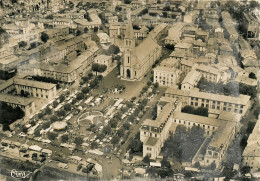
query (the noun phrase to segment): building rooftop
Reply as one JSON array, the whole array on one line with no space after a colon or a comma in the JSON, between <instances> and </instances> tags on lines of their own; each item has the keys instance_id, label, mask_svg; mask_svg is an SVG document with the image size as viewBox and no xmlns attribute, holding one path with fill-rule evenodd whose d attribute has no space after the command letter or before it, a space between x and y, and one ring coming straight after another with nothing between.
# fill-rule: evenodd
<instances>
[{"instance_id":1,"label":"building rooftop","mask_svg":"<svg viewBox=\"0 0 260 181\"><path fill-rule=\"evenodd\" d=\"M149 137L147 141L146 140L145 145L152 146L156 145L156 143L157 143L159 139L158 138L150 137Z\"/></svg>"},{"instance_id":2,"label":"building rooftop","mask_svg":"<svg viewBox=\"0 0 260 181\"><path fill-rule=\"evenodd\" d=\"M214 147L220 149L221 149L222 146L226 144L226 142L228 142L230 134L232 134L232 131L237 124L238 123L228 121L227 123L226 121L226 124L221 125L221 127L217 130L212 139L210 143L209 142L209 146Z\"/></svg>"},{"instance_id":3,"label":"building rooftop","mask_svg":"<svg viewBox=\"0 0 260 181\"><path fill-rule=\"evenodd\" d=\"M34 101L34 98L28 98L17 96L10 95L6 94L0 94L0 102L3 102L10 103L23 106L27 106L28 105Z\"/></svg>"},{"instance_id":4,"label":"building rooftop","mask_svg":"<svg viewBox=\"0 0 260 181\"><path fill-rule=\"evenodd\" d=\"M16 78L15 77L14 82L16 85L20 85L32 87L43 89L48 90L54 88L52 87L56 87L56 85L55 84L43 82L31 80L18 78Z\"/></svg>"},{"instance_id":5,"label":"building rooftop","mask_svg":"<svg viewBox=\"0 0 260 181\"><path fill-rule=\"evenodd\" d=\"M175 87L171 86L165 92L165 94L172 94L180 96L186 96L204 99L207 100L212 100L224 102L230 103L243 105L247 105L250 100L250 96L241 94L240 93L239 97L226 96L224 95L210 93L204 92L199 92L199 91L195 89L189 90L180 90Z\"/></svg>"},{"instance_id":6,"label":"building rooftop","mask_svg":"<svg viewBox=\"0 0 260 181\"><path fill-rule=\"evenodd\" d=\"M199 80L201 76L201 73L195 70L193 70L187 74L182 83L183 85L183 83L187 83L194 86Z\"/></svg>"},{"instance_id":7,"label":"building rooftop","mask_svg":"<svg viewBox=\"0 0 260 181\"><path fill-rule=\"evenodd\" d=\"M171 72L172 73L176 72L176 69L173 67L160 66L156 66L158 67L154 68L154 71L167 72Z\"/></svg>"}]
</instances>

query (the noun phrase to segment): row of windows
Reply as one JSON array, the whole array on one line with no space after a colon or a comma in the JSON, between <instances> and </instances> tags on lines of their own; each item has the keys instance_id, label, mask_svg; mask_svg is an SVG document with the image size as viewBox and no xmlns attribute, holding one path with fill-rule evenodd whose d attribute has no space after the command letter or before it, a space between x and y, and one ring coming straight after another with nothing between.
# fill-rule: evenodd
<instances>
[{"instance_id":1,"label":"row of windows","mask_svg":"<svg viewBox=\"0 0 260 181\"><path fill-rule=\"evenodd\" d=\"M47 92L47 90L45 89L38 88L25 86L19 85L17 86L20 87L22 89L28 89L29 90L36 89L36 91L40 90L42 93L43 91Z\"/></svg>"},{"instance_id":2,"label":"row of windows","mask_svg":"<svg viewBox=\"0 0 260 181\"><path fill-rule=\"evenodd\" d=\"M176 118L174 121L175 123L186 124L186 121L179 120L178 122L177 122ZM197 123L194 123L187 121L188 125L191 126L196 126L196 124ZM210 128L211 126L202 124L202 129L203 128L211 129ZM212 125L212 129L215 130L215 127L213 126ZM201 124L197 124L197 126L199 126L200 128Z\"/></svg>"},{"instance_id":3,"label":"row of windows","mask_svg":"<svg viewBox=\"0 0 260 181\"><path fill-rule=\"evenodd\" d=\"M224 106L225 106L227 105L231 107L233 104L231 103L224 102ZM200 98L201 102L205 102L209 103L209 100L207 99L201 99ZM243 108L243 105L235 104L234 104L236 108L241 107L239 108ZM219 106L221 102L219 101L212 101L212 104L216 104L216 102ZM199 101L199 98L191 97L191 100L194 100Z\"/></svg>"},{"instance_id":4,"label":"row of windows","mask_svg":"<svg viewBox=\"0 0 260 181\"><path fill-rule=\"evenodd\" d=\"M153 134L151 132L150 135L148 133L147 136L148 134L151 138ZM157 134L154 134L154 137L157 137ZM145 133L144 131L144 135L146 135L146 131Z\"/></svg>"},{"instance_id":5,"label":"row of windows","mask_svg":"<svg viewBox=\"0 0 260 181\"><path fill-rule=\"evenodd\" d=\"M152 148L148 147L147 146L147 151L152 151Z\"/></svg>"}]
</instances>

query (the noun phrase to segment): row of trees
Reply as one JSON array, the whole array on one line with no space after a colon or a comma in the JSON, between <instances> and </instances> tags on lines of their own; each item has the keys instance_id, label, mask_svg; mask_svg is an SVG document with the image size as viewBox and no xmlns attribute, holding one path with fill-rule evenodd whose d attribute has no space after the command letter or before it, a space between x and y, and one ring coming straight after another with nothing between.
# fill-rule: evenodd
<instances>
[{"instance_id":1,"label":"row of trees","mask_svg":"<svg viewBox=\"0 0 260 181\"><path fill-rule=\"evenodd\" d=\"M186 105L181 111L185 113L193 114L197 115L204 116L208 117L208 108L204 107L200 107L196 108L192 107L193 106Z\"/></svg>"},{"instance_id":2,"label":"row of trees","mask_svg":"<svg viewBox=\"0 0 260 181\"><path fill-rule=\"evenodd\" d=\"M104 71L108 68L107 67L106 65L94 63L92 66L92 71L96 72L96 76L98 72L101 73L106 72Z\"/></svg>"},{"instance_id":3,"label":"row of trees","mask_svg":"<svg viewBox=\"0 0 260 181\"><path fill-rule=\"evenodd\" d=\"M23 118L25 114L24 115L24 111L19 107L12 108L14 107L10 106L3 102L0 102L0 124L3 124L3 129L5 130L9 130L9 125L11 124L18 119L19 119Z\"/></svg>"},{"instance_id":4,"label":"row of trees","mask_svg":"<svg viewBox=\"0 0 260 181\"><path fill-rule=\"evenodd\" d=\"M0 70L0 79L3 80L7 80L15 76L17 72L17 71L15 68L14 71L11 72Z\"/></svg>"},{"instance_id":5,"label":"row of trees","mask_svg":"<svg viewBox=\"0 0 260 181\"><path fill-rule=\"evenodd\" d=\"M228 82L228 83L224 85L223 83L215 83L208 81L204 78L201 78L201 79L198 83L197 87L201 90L203 91L210 92L217 94L224 94L224 95L237 97L240 95L238 94L243 94L248 95L252 97L255 97L257 92L255 86L250 86L242 83L234 82Z\"/></svg>"}]
</instances>

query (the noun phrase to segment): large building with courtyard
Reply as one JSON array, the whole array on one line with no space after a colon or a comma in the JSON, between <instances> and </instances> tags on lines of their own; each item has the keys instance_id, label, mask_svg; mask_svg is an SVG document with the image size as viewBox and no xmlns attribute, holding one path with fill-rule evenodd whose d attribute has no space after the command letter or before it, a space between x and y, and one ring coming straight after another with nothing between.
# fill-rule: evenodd
<instances>
[{"instance_id":1,"label":"large building with courtyard","mask_svg":"<svg viewBox=\"0 0 260 181\"><path fill-rule=\"evenodd\" d=\"M170 134L174 134L178 125L180 125L190 129L194 126L199 127L204 131L205 142L199 147L204 147L205 153L201 153L199 149L191 161L191 164L196 164L194 163L199 162L201 166L207 167L214 163L218 169L220 168L222 162L225 157L229 144L231 143L235 135L240 129L240 120L241 116L237 113L222 111L218 118L214 118L201 116L180 112L181 104L176 98L162 97L159 102L157 106L157 111L158 116L156 120L150 120L148 119L143 122L140 131L140 139L143 143L143 157L148 155L151 159L155 159L159 157L164 143L168 138Z\"/></svg>"}]
</instances>

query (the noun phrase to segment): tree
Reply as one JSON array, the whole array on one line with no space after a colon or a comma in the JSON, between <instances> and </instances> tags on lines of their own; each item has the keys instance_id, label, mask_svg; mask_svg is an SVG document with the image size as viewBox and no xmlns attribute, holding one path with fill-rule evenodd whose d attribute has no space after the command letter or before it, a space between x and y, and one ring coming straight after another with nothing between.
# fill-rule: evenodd
<instances>
[{"instance_id":1,"label":"tree","mask_svg":"<svg viewBox=\"0 0 260 181\"><path fill-rule=\"evenodd\" d=\"M112 128L116 128L118 123L118 121L116 119L112 118L109 122L109 124L111 127Z\"/></svg>"},{"instance_id":2,"label":"tree","mask_svg":"<svg viewBox=\"0 0 260 181\"><path fill-rule=\"evenodd\" d=\"M194 107L187 105L181 110L181 111L185 113L194 114Z\"/></svg>"},{"instance_id":3,"label":"tree","mask_svg":"<svg viewBox=\"0 0 260 181\"><path fill-rule=\"evenodd\" d=\"M84 29L84 33L88 33L89 30L86 26Z\"/></svg>"},{"instance_id":4,"label":"tree","mask_svg":"<svg viewBox=\"0 0 260 181\"><path fill-rule=\"evenodd\" d=\"M98 143L94 141L93 141L90 146L91 146L91 149L95 149L98 148Z\"/></svg>"},{"instance_id":5,"label":"tree","mask_svg":"<svg viewBox=\"0 0 260 181\"><path fill-rule=\"evenodd\" d=\"M49 39L48 33L47 35L45 32L42 32L41 35L41 37L40 37L43 42L46 43Z\"/></svg>"},{"instance_id":6,"label":"tree","mask_svg":"<svg viewBox=\"0 0 260 181\"><path fill-rule=\"evenodd\" d=\"M55 140L57 138L58 134L54 132L48 132L48 136L49 140Z\"/></svg>"},{"instance_id":7,"label":"tree","mask_svg":"<svg viewBox=\"0 0 260 181\"><path fill-rule=\"evenodd\" d=\"M91 78L93 77L93 73L89 72L91 73L88 73L88 77Z\"/></svg>"},{"instance_id":8,"label":"tree","mask_svg":"<svg viewBox=\"0 0 260 181\"><path fill-rule=\"evenodd\" d=\"M71 104L68 103L64 105L64 110L66 111L70 111L72 107Z\"/></svg>"},{"instance_id":9,"label":"tree","mask_svg":"<svg viewBox=\"0 0 260 181\"><path fill-rule=\"evenodd\" d=\"M131 125L127 122L123 124L123 128L126 130L130 130L129 129Z\"/></svg>"},{"instance_id":10,"label":"tree","mask_svg":"<svg viewBox=\"0 0 260 181\"><path fill-rule=\"evenodd\" d=\"M85 94L89 93L89 88L88 87L84 87L83 89L82 87L82 93Z\"/></svg>"},{"instance_id":11,"label":"tree","mask_svg":"<svg viewBox=\"0 0 260 181\"><path fill-rule=\"evenodd\" d=\"M99 70L99 64L95 63L93 64L92 65L92 71L96 72L96 76L97 74L97 73Z\"/></svg>"},{"instance_id":12,"label":"tree","mask_svg":"<svg viewBox=\"0 0 260 181\"><path fill-rule=\"evenodd\" d=\"M118 136L114 136L111 141L112 144L115 145L120 141L118 140L120 140Z\"/></svg>"},{"instance_id":13,"label":"tree","mask_svg":"<svg viewBox=\"0 0 260 181\"><path fill-rule=\"evenodd\" d=\"M49 115L53 112L52 111L49 106L45 108L45 114Z\"/></svg>"},{"instance_id":14,"label":"tree","mask_svg":"<svg viewBox=\"0 0 260 181\"><path fill-rule=\"evenodd\" d=\"M43 129L46 129L50 127L50 122L44 122L42 126Z\"/></svg>"},{"instance_id":15,"label":"tree","mask_svg":"<svg viewBox=\"0 0 260 181\"><path fill-rule=\"evenodd\" d=\"M106 135L110 134L111 130L111 126L108 125L103 128L103 133Z\"/></svg>"},{"instance_id":16,"label":"tree","mask_svg":"<svg viewBox=\"0 0 260 181\"><path fill-rule=\"evenodd\" d=\"M152 118L154 121L157 117L157 107L156 104L153 108L152 113Z\"/></svg>"},{"instance_id":17,"label":"tree","mask_svg":"<svg viewBox=\"0 0 260 181\"><path fill-rule=\"evenodd\" d=\"M175 46L170 44L165 44L165 48L169 49L170 50L174 50L175 48Z\"/></svg>"},{"instance_id":18,"label":"tree","mask_svg":"<svg viewBox=\"0 0 260 181\"><path fill-rule=\"evenodd\" d=\"M102 80L103 78L103 76L102 75L98 75L97 78L98 80Z\"/></svg>"},{"instance_id":19,"label":"tree","mask_svg":"<svg viewBox=\"0 0 260 181\"><path fill-rule=\"evenodd\" d=\"M58 121L58 117L56 115L52 115L50 118L51 123Z\"/></svg>"},{"instance_id":20,"label":"tree","mask_svg":"<svg viewBox=\"0 0 260 181\"><path fill-rule=\"evenodd\" d=\"M117 135L120 137L123 137L125 132L124 128L122 127L117 131Z\"/></svg>"},{"instance_id":21,"label":"tree","mask_svg":"<svg viewBox=\"0 0 260 181\"><path fill-rule=\"evenodd\" d=\"M163 160L161 162L161 166L164 167L169 168L170 170L171 166L171 165L169 161L165 158L163 158Z\"/></svg>"},{"instance_id":22,"label":"tree","mask_svg":"<svg viewBox=\"0 0 260 181\"><path fill-rule=\"evenodd\" d=\"M56 101L53 102L53 107L55 108L60 104Z\"/></svg>"},{"instance_id":23,"label":"tree","mask_svg":"<svg viewBox=\"0 0 260 181\"><path fill-rule=\"evenodd\" d=\"M143 143L139 140L141 139L139 139L133 138L135 139L131 139L130 142L128 149L130 149L132 153L141 153L143 150Z\"/></svg>"},{"instance_id":24,"label":"tree","mask_svg":"<svg viewBox=\"0 0 260 181\"><path fill-rule=\"evenodd\" d=\"M60 117L64 117L66 114L65 110L64 109L60 109L62 110L57 111L57 115Z\"/></svg>"},{"instance_id":25,"label":"tree","mask_svg":"<svg viewBox=\"0 0 260 181\"><path fill-rule=\"evenodd\" d=\"M21 48L25 48L27 45L28 44L24 41L22 41L18 43L20 49Z\"/></svg>"},{"instance_id":26,"label":"tree","mask_svg":"<svg viewBox=\"0 0 260 181\"><path fill-rule=\"evenodd\" d=\"M159 83L157 81L154 85L154 88L158 89L157 88L159 87Z\"/></svg>"},{"instance_id":27,"label":"tree","mask_svg":"<svg viewBox=\"0 0 260 181\"><path fill-rule=\"evenodd\" d=\"M48 15L44 18L49 19L53 19L53 15Z\"/></svg>"},{"instance_id":28,"label":"tree","mask_svg":"<svg viewBox=\"0 0 260 181\"><path fill-rule=\"evenodd\" d=\"M215 161L210 164L210 168L211 170L215 170L216 169L216 165Z\"/></svg>"},{"instance_id":29,"label":"tree","mask_svg":"<svg viewBox=\"0 0 260 181\"><path fill-rule=\"evenodd\" d=\"M108 68L107 67L106 65L100 65L99 68L99 72L102 72L100 73L106 72L104 71Z\"/></svg>"},{"instance_id":30,"label":"tree","mask_svg":"<svg viewBox=\"0 0 260 181\"><path fill-rule=\"evenodd\" d=\"M38 115L38 118L41 119L45 116L44 115L41 111Z\"/></svg>"},{"instance_id":31,"label":"tree","mask_svg":"<svg viewBox=\"0 0 260 181\"><path fill-rule=\"evenodd\" d=\"M94 31L95 33L98 32L98 27L94 27Z\"/></svg>"},{"instance_id":32,"label":"tree","mask_svg":"<svg viewBox=\"0 0 260 181\"><path fill-rule=\"evenodd\" d=\"M208 108L204 107L199 107L193 112L197 115L199 115L208 117Z\"/></svg>"},{"instance_id":33,"label":"tree","mask_svg":"<svg viewBox=\"0 0 260 181\"><path fill-rule=\"evenodd\" d=\"M256 75L252 72L249 74L249 78L256 79L257 79Z\"/></svg>"},{"instance_id":34,"label":"tree","mask_svg":"<svg viewBox=\"0 0 260 181\"><path fill-rule=\"evenodd\" d=\"M150 162L150 158L147 154L143 159L143 162L149 164Z\"/></svg>"},{"instance_id":35,"label":"tree","mask_svg":"<svg viewBox=\"0 0 260 181\"><path fill-rule=\"evenodd\" d=\"M108 50L110 54L118 54L120 51L119 47L115 45L111 45Z\"/></svg>"},{"instance_id":36,"label":"tree","mask_svg":"<svg viewBox=\"0 0 260 181\"><path fill-rule=\"evenodd\" d=\"M194 165L194 167L195 167L200 169L201 167L200 163L198 162L197 161Z\"/></svg>"},{"instance_id":37,"label":"tree","mask_svg":"<svg viewBox=\"0 0 260 181\"><path fill-rule=\"evenodd\" d=\"M60 102L63 102L65 100L65 96L63 95L62 94L59 98Z\"/></svg>"},{"instance_id":38,"label":"tree","mask_svg":"<svg viewBox=\"0 0 260 181\"><path fill-rule=\"evenodd\" d=\"M29 50L36 48L39 44L38 42L32 42L30 45Z\"/></svg>"},{"instance_id":39,"label":"tree","mask_svg":"<svg viewBox=\"0 0 260 181\"><path fill-rule=\"evenodd\" d=\"M80 93L77 94L76 97L79 101L80 100L84 99L84 94L80 92Z\"/></svg>"},{"instance_id":40,"label":"tree","mask_svg":"<svg viewBox=\"0 0 260 181\"><path fill-rule=\"evenodd\" d=\"M38 128L34 133L35 138L36 137L40 137L41 133L40 135L40 130Z\"/></svg>"},{"instance_id":41,"label":"tree","mask_svg":"<svg viewBox=\"0 0 260 181\"><path fill-rule=\"evenodd\" d=\"M76 36L80 36L81 35L81 31L79 30L76 31Z\"/></svg>"},{"instance_id":42,"label":"tree","mask_svg":"<svg viewBox=\"0 0 260 181\"><path fill-rule=\"evenodd\" d=\"M7 32L1 27L0 28L0 35L4 34L5 33ZM1 2L2 2L2 1L1 0Z\"/></svg>"},{"instance_id":43,"label":"tree","mask_svg":"<svg viewBox=\"0 0 260 181\"><path fill-rule=\"evenodd\" d=\"M124 0L125 5L126 4L130 4L131 2L131 0Z\"/></svg>"},{"instance_id":44,"label":"tree","mask_svg":"<svg viewBox=\"0 0 260 181\"><path fill-rule=\"evenodd\" d=\"M76 137L74 141L74 143L78 146L80 146L83 142L83 138L79 137Z\"/></svg>"}]
</instances>

